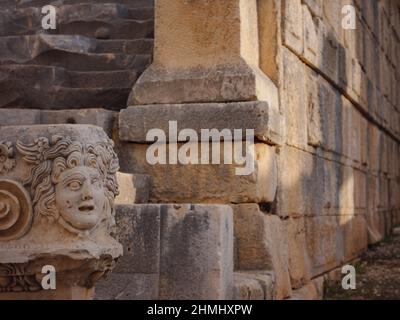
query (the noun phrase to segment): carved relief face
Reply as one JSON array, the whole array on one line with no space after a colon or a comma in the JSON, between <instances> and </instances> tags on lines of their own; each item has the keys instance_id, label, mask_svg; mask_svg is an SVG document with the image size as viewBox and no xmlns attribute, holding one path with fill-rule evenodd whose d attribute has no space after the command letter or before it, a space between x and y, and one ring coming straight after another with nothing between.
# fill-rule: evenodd
<instances>
[{"instance_id":1,"label":"carved relief face","mask_svg":"<svg viewBox=\"0 0 400 320\"><path fill-rule=\"evenodd\" d=\"M103 183L97 169L85 166L79 166L71 169L68 169L61 173L59 181L55 188L56 194L56 205L61 217L70 225L75 228L81 230L89 230L95 227L100 220L104 209L105 201L107 201L104 190Z\"/></svg>"}]
</instances>

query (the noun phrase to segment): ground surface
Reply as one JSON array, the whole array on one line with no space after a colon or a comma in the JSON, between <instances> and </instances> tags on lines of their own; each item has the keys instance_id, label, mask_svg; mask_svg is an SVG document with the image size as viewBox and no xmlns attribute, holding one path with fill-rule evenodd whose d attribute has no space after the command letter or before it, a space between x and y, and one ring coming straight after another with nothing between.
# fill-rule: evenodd
<instances>
[{"instance_id":1,"label":"ground surface","mask_svg":"<svg viewBox=\"0 0 400 320\"><path fill-rule=\"evenodd\" d=\"M325 299L365 300L378 299L376 300L389 299L400 299L400 229L397 229L395 234L391 237L372 247L362 255L360 263L356 267L357 274L356 281L356 290L343 290L340 284L328 284L325 289Z\"/></svg>"}]
</instances>

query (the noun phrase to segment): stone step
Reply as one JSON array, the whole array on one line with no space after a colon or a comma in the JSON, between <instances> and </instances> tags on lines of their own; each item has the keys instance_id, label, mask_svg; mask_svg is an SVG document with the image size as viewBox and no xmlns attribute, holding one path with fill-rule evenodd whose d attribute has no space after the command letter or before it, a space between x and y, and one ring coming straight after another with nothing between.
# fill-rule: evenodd
<instances>
[{"instance_id":1,"label":"stone step","mask_svg":"<svg viewBox=\"0 0 400 320\"><path fill-rule=\"evenodd\" d=\"M99 40L77 35L57 35L37 34L39 35L21 36L0 37L0 62L6 60L11 60L17 63L26 63L44 52L48 51L57 50L80 54L89 53L108 53L132 55L141 54L151 55L153 51L153 39L122 40Z\"/></svg>"},{"instance_id":2,"label":"stone step","mask_svg":"<svg viewBox=\"0 0 400 320\"><path fill-rule=\"evenodd\" d=\"M87 3L88 4L103 4L112 3L112 0L52 0L0 0L0 5L5 6L10 6L14 5L19 8L34 7L41 7L47 5L66 5ZM154 0L118 0L118 4L128 5L134 7L150 7L154 6Z\"/></svg>"},{"instance_id":3,"label":"stone step","mask_svg":"<svg viewBox=\"0 0 400 320\"><path fill-rule=\"evenodd\" d=\"M54 51L46 52L31 60L23 62L10 59L0 61L0 65L14 64L18 63L34 65L41 65L46 66L50 64L54 66L62 67L74 71L107 71L128 70L134 70L140 73L151 63L151 55L137 55L133 56L121 54L92 54L88 53L82 54L78 54L56 50Z\"/></svg>"},{"instance_id":4,"label":"stone step","mask_svg":"<svg viewBox=\"0 0 400 320\"><path fill-rule=\"evenodd\" d=\"M56 30L61 34L78 34L99 39L127 39L150 38L154 37L154 20L143 20L145 21L128 19L120 20L114 19L109 21L79 21L66 24L60 24Z\"/></svg>"},{"instance_id":5,"label":"stone step","mask_svg":"<svg viewBox=\"0 0 400 320\"><path fill-rule=\"evenodd\" d=\"M138 73L133 70L107 71L91 71L87 72L69 71L63 68L50 66L26 65L0 65L0 83L7 81L17 81L22 85L45 88L47 87L58 86L76 88L123 88L132 86L137 79Z\"/></svg>"},{"instance_id":6,"label":"stone step","mask_svg":"<svg viewBox=\"0 0 400 320\"><path fill-rule=\"evenodd\" d=\"M95 51L98 53L123 53L131 55L140 54L151 54L151 56L153 52L154 40L152 39L116 40L103 40L97 39L96 41L97 45Z\"/></svg>"},{"instance_id":7,"label":"stone step","mask_svg":"<svg viewBox=\"0 0 400 320\"><path fill-rule=\"evenodd\" d=\"M80 72L78 71L68 72L70 82L70 86L74 88L94 88L98 87L103 88L120 88L131 87L136 81L138 76L138 72L129 70L120 70L118 71L102 71L100 72L96 71Z\"/></svg>"},{"instance_id":8,"label":"stone step","mask_svg":"<svg viewBox=\"0 0 400 320\"><path fill-rule=\"evenodd\" d=\"M54 34L70 33L88 35L93 37L106 36L117 39L122 38L132 39L149 37L153 34L154 24L152 15L150 10L141 8L128 9L118 4L79 4L75 5L67 5L58 7L57 12L57 30L43 30L41 23L43 16L41 11L41 7L32 7L20 9L10 9L0 10L0 36L36 34L38 32L44 32ZM75 30L80 27L83 30ZM107 29L107 32L100 28ZM139 16L143 13L144 17Z\"/></svg>"},{"instance_id":9,"label":"stone step","mask_svg":"<svg viewBox=\"0 0 400 320\"><path fill-rule=\"evenodd\" d=\"M130 19L145 20L150 19L154 19L154 15L155 15L154 11L154 7L136 7L130 8L127 6L126 5L128 12L128 16Z\"/></svg>"},{"instance_id":10,"label":"stone step","mask_svg":"<svg viewBox=\"0 0 400 320\"><path fill-rule=\"evenodd\" d=\"M107 134L111 137L116 117L116 112L104 109L98 109L94 108L90 109L80 109L76 110L72 109L56 110L43 110L18 107L19 108L5 109L1 109L1 112L7 113L7 117L0 117L0 126L34 125L45 124L45 125L52 124L89 124L102 127ZM143 189L137 199L145 199L146 188ZM140 178L135 185L140 186Z\"/></svg>"},{"instance_id":11,"label":"stone step","mask_svg":"<svg viewBox=\"0 0 400 320\"><path fill-rule=\"evenodd\" d=\"M63 109L72 108L76 109L83 108L103 108L111 110L118 110L126 104L126 99L131 88L130 87L118 88L79 88L59 87L55 86L46 88L27 86L22 85L17 81L5 82L5 85L0 85L0 108L8 108L22 106L26 106L30 108L47 109L59 110Z\"/></svg>"}]
</instances>

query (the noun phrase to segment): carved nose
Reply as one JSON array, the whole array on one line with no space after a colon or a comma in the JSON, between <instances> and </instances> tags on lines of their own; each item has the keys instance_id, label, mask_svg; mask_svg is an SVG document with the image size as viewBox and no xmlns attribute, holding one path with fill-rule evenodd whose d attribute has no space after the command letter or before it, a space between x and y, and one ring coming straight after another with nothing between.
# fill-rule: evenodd
<instances>
[{"instance_id":1,"label":"carved nose","mask_svg":"<svg viewBox=\"0 0 400 320\"><path fill-rule=\"evenodd\" d=\"M93 197L91 187L85 184L82 191L82 200L89 200L93 199Z\"/></svg>"}]
</instances>

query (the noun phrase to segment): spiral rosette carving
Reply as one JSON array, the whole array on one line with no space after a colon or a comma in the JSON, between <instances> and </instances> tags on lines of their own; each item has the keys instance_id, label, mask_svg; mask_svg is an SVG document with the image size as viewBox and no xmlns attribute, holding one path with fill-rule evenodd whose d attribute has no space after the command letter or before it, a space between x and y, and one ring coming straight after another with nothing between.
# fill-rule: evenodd
<instances>
[{"instance_id":1,"label":"spiral rosette carving","mask_svg":"<svg viewBox=\"0 0 400 320\"><path fill-rule=\"evenodd\" d=\"M0 173L5 173L9 171L14 168L15 165L14 152L11 142L8 142L0 141Z\"/></svg>"},{"instance_id":2,"label":"spiral rosette carving","mask_svg":"<svg viewBox=\"0 0 400 320\"><path fill-rule=\"evenodd\" d=\"M21 184L15 181L4 179L0 179L0 241L6 241L18 239L24 235L30 228L32 221L33 214L31 202L29 194Z\"/></svg>"}]
</instances>

